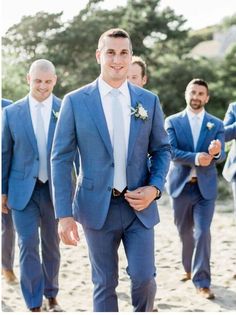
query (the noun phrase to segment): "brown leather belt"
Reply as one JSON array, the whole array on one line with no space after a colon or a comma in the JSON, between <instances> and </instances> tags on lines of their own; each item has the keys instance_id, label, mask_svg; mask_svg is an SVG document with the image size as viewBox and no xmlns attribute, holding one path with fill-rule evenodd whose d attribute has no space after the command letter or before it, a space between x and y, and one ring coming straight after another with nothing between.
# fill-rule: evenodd
<instances>
[{"instance_id":1,"label":"brown leather belt","mask_svg":"<svg viewBox=\"0 0 236 315\"><path fill-rule=\"evenodd\" d=\"M191 184L196 184L198 181L197 177L192 177L190 181L188 182Z\"/></svg>"},{"instance_id":2,"label":"brown leather belt","mask_svg":"<svg viewBox=\"0 0 236 315\"><path fill-rule=\"evenodd\" d=\"M117 198L123 196L124 196L125 192L127 191L127 187L121 192L114 188L112 190L112 196L113 198Z\"/></svg>"}]
</instances>

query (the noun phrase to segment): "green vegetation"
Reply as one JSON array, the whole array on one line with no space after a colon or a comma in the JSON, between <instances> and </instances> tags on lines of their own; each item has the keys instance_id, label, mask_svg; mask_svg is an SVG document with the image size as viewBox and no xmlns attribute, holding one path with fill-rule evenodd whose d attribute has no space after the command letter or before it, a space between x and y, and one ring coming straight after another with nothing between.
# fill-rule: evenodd
<instances>
[{"instance_id":1,"label":"green vegetation","mask_svg":"<svg viewBox=\"0 0 236 315\"><path fill-rule=\"evenodd\" d=\"M100 71L95 59L95 53L98 39L101 33L111 27L122 27L130 33L133 42L134 54L142 56L147 61L149 79L147 88L159 94L165 114L169 115L185 108L184 91L187 84L193 77L201 77L209 82L211 95L208 111L223 119L228 103L236 99L236 45L224 59L211 60L204 58L193 59L189 55L189 51L199 42L212 39L213 33L217 30L227 29L231 25L236 24L236 15L223 20L221 25L217 25L198 31L187 30L185 24L186 20L182 15L178 15L171 9L159 10L160 0L128 0L126 7L118 7L111 11L101 9L101 0L90 0L85 8L69 22L63 24L61 20L62 13L56 14L49 14L41 11L34 16L24 16L20 23L11 27L2 41L2 96L15 100L24 96L28 90L25 78L27 72L32 61L38 58L48 58L55 64L59 80L54 93L61 98L68 92L81 86L95 79Z\"/></svg>"}]
</instances>

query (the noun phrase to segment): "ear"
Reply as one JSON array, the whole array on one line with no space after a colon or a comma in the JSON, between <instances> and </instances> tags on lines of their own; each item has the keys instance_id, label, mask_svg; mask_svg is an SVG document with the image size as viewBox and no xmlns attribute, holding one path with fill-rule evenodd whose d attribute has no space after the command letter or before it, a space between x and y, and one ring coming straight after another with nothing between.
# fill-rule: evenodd
<instances>
[{"instance_id":1,"label":"ear","mask_svg":"<svg viewBox=\"0 0 236 315\"><path fill-rule=\"evenodd\" d=\"M55 75L54 80L54 87L56 85L57 81L57 75Z\"/></svg>"},{"instance_id":2,"label":"ear","mask_svg":"<svg viewBox=\"0 0 236 315\"><path fill-rule=\"evenodd\" d=\"M96 53L96 59L98 64L100 64L100 52L97 48Z\"/></svg>"},{"instance_id":3,"label":"ear","mask_svg":"<svg viewBox=\"0 0 236 315\"><path fill-rule=\"evenodd\" d=\"M28 73L26 77L27 82L30 86L30 74Z\"/></svg>"},{"instance_id":4,"label":"ear","mask_svg":"<svg viewBox=\"0 0 236 315\"><path fill-rule=\"evenodd\" d=\"M142 80L143 86L147 83L147 76L145 75Z\"/></svg>"}]
</instances>

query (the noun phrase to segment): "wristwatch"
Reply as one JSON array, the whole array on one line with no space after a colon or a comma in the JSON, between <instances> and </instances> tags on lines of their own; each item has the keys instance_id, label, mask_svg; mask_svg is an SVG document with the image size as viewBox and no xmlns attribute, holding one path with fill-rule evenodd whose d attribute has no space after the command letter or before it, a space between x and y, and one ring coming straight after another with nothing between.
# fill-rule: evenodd
<instances>
[{"instance_id":1,"label":"wristwatch","mask_svg":"<svg viewBox=\"0 0 236 315\"><path fill-rule=\"evenodd\" d=\"M161 192L156 186L152 185L152 187L156 188L156 196L154 200L156 200L160 198L161 196Z\"/></svg>"}]
</instances>

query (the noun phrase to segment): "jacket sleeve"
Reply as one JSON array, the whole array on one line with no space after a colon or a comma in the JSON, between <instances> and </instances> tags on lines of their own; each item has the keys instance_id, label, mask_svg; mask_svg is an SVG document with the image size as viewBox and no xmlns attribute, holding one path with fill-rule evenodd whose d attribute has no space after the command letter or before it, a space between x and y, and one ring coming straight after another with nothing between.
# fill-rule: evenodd
<instances>
[{"instance_id":1,"label":"jacket sleeve","mask_svg":"<svg viewBox=\"0 0 236 315\"><path fill-rule=\"evenodd\" d=\"M12 156L13 148L13 141L11 133L9 126L7 113L7 109L3 109L2 122L2 194L8 194L8 181L11 165Z\"/></svg>"}]
</instances>

